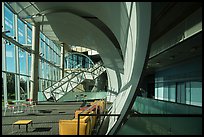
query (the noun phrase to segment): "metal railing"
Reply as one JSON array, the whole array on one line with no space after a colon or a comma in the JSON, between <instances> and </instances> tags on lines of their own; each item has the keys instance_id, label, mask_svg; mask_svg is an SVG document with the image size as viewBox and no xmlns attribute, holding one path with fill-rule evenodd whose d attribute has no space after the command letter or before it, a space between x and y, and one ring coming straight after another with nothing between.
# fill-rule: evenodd
<instances>
[{"instance_id":1,"label":"metal railing","mask_svg":"<svg viewBox=\"0 0 204 137\"><path fill-rule=\"evenodd\" d=\"M82 113L78 114L78 118L77 131L77 135L79 135L80 123L80 116L118 116L118 118L119 118L121 114L80 114Z\"/></svg>"},{"instance_id":2,"label":"metal railing","mask_svg":"<svg viewBox=\"0 0 204 137\"><path fill-rule=\"evenodd\" d=\"M138 134L147 135L182 135L187 134L185 135L198 134L202 134L202 114L142 114L136 111L132 112L134 113L130 113L126 120L123 123L115 134L118 135L140 135ZM128 132L126 131L128 126L129 129ZM134 125L134 129L130 127Z\"/></svg>"},{"instance_id":3,"label":"metal railing","mask_svg":"<svg viewBox=\"0 0 204 137\"><path fill-rule=\"evenodd\" d=\"M94 106L96 110L94 111L98 112L97 110L99 105L96 104L99 102L96 102L89 107L84 110L78 114L78 118L77 129L77 135L79 135L80 125L80 116L93 116L98 117L99 123L98 122L99 126L97 133L98 135L98 131L99 132L104 121L105 117L101 120L101 116L117 116L119 118L121 114L109 114L112 107L112 104L111 106L107 111L105 114L103 110L103 112L101 115L99 110L99 114L88 114L90 113L86 114L82 114L85 112L89 110L94 109ZM106 107L107 99L106 97L102 99L99 99L105 101L104 106L105 109ZM93 130L92 128L91 130Z\"/></svg>"}]
</instances>

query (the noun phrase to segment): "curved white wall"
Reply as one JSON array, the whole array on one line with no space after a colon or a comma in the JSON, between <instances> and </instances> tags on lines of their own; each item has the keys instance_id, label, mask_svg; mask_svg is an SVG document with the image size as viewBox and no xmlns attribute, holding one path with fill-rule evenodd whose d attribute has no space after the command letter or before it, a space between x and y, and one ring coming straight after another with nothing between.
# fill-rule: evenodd
<instances>
[{"instance_id":1,"label":"curved white wall","mask_svg":"<svg viewBox=\"0 0 204 137\"><path fill-rule=\"evenodd\" d=\"M112 117L110 117L109 127L107 133L108 134L114 134L114 133L122 120L127 110L134 95L141 75L143 68L147 51L150 29L151 9L151 5L150 3L142 2L136 2L138 3L133 2L132 8L132 12L130 22L130 26L128 35L128 39L126 47L124 62L124 69L123 86L120 91L120 92L113 103L112 114L121 114L120 118L118 120Z\"/></svg>"}]
</instances>

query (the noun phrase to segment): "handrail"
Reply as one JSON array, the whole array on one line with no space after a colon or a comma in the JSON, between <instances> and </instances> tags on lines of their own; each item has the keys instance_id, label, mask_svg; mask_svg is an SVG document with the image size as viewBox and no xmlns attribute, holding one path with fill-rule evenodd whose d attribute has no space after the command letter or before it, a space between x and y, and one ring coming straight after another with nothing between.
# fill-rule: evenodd
<instances>
[{"instance_id":1,"label":"handrail","mask_svg":"<svg viewBox=\"0 0 204 137\"><path fill-rule=\"evenodd\" d=\"M151 98L147 98L138 96L135 101L132 107L133 110L136 110L142 112L142 113L146 113L150 110L150 111L151 113L153 112L158 114L159 113L165 114L172 113L177 113L182 114L180 113L187 114L185 113L193 114L191 113L197 114L195 113L202 114L202 107L198 106L191 105L187 104L177 103L178 102L173 102L162 100L155 99ZM179 108L179 112L175 111L177 107L178 110ZM144 109L140 109L144 107L146 108ZM159 111L155 111L155 110L156 107L156 109ZM153 106L152 103L155 103ZM151 110L154 110L154 111L152 111ZM191 111L192 110L194 111Z\"/></svg>"},{"instance_id":2,"label":"handrail","mask_svg":"<svg viewBox=\"0 0 204 137\"><path fill-rule=\"evenodd\" d=\"M78 114L78 124L77 128L78 126L77 131L77 135L79 135L80 120L80 116L111 116L109 115L114 116L120 116L120 114L103 114L105 113L101 114L90 114L86 115L88 114L83 114L83 112L87 111L94 107L95 107L95 105L99 102L95 101L97 102L93 102L95 103L93 104L89 107L84 110ZM100 100L105 100L106 98L106 97L102 99L99 100L102 101ZM98 108L98 107L97 105L96 108L96 112ZM101 125L103 123L102 121Z\"/></svg>"},{"instance_id":3,"label":"handrail","mask_svg":"<svg viewBox=\"0 0 204 137\"><path fill-rule=\"evenodd\" d=\"M145 120L145 124L147 121L151 121L151 123L157 124L158 128L162 127L163 128L169 132L171 132L172 134L172 131L170 127L169 129L169 126L171 127L173 127L176 123L173 122L173 125L170 125L172 124L168 123L169 124L168 128L163 125L164 124L166 124L165 121L166 123L165 119L169 121L169 122L171 121L177 121L177 119L174 120L174 118L185 118L185 121L188 119L198 118L202 118L202 115L203 114L143 114L139 113L136 111L132 111L132 112L128 114L127 118L122 122L124 124L121 124L118 130L118 131L115 132L117 136L117 133L122 129L123 132L122 126L126 124L127 122L132 120L132 118L144 118ZM161 124L160 122L156 122L157 120L161 120L161 118L164 119L164 121L162 119L163 124ZM202 119L201 120L201 125L202 123ZM177 125L179 123L178 121ZM178 130L180 129L175 129ZM183 122L185 123L187 122ZM180 124L182 124L181 122ZM150 118L152 119L149 119ZM157 119L158 118L160 119ZM183 128L182 129L183 131Z\"/></svg>"},{"instance_id":4,"label":"handrail","mask_svg":"<svg viewBox=\"0 0 204 137\"><path fill-rule=\"evenodd\" d=\"M202 117L202 114L146 114L136 113L138 114L132 113L134 114L130 114L130 117Z\"/></svg>"},{"instance_id":5,"label":"handrail","mask_svg":"<svg viewBox=\"0 0 204 137\"><path fill-rule=\"evenodd\" d=\"M95 107L95 105L99 102L95 102L94 104L84 110L78 114L78 120L77 131L77 135L79 135L79 134L78 131L79 133L80 121L80 114L84 114L82 113L84 112L91 109L91 108ZM96 107L96 112L97 110L97 105Z\"/></svg>"},{"instance_id":6,"label":"handrail","mask_svg":"<svg viewBox=\"0 0 204 137\"><path fill-rule=\"evenodd\" d=\"M93 106L99 102L93 102L95 103L81 112L79 114L84 112L92 108L93 107L95 107ZM105 100L106 97L103 98L99 100Z\"/></svg>"},{"instance_id":7,"label":"handrail","mask_svg":"<svg viewBox=\"0 0 204 137\"><path fill-rule=\"evenodd\" d=\"M79 113L78 115L78 119L77 130L77 135L79 135L80 123L80 116L118 116L118 118L119 118L121 114L83 114Z\"/></svg>"}]
</instances>

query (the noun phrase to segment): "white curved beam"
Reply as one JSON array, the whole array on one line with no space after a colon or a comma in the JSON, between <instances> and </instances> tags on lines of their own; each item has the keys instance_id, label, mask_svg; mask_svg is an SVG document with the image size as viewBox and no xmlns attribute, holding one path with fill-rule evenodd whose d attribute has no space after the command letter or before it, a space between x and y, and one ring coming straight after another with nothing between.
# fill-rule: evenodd
<instances>
[{"instance_id":1,"label":"white curved beam","mask_svg":"<svg viewBox=\"0 0 204 137\"><path fill-rule=\"evenodd\" d=\"M124 61L125 61L124 65L128 66L124 68L124 82L123 86L120 91L120 92L113 103L112 112L112 114L121 114L119 118L115 120L114 118L110 118L109 126L108 130L106 134L112 135L115 134L121 125L124 119L126 118L128 110L131 109L131 104L135 101L134 98L136 94L138 86L139 80L140 80L144 65L146 57L148 45L150 31L151 13L151 3L143 2L134 2L135 6L133 4L132 15L136 15L136 18L130 18L134 20L132 24L130 20L131 34L127 37L132 37L128 43L126 50L127 54L131 54L126 56Z\"/></svg>"}]
</instances>

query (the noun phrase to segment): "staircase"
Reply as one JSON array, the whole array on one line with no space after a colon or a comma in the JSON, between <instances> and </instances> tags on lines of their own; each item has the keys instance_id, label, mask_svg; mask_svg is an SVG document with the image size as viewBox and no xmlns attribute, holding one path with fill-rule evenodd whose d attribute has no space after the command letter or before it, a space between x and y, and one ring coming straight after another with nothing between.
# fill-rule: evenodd
<instances>
[{"instance_id":1,"label":"staircase","mask_svg":"<svg viewBox=\"0 0 204 137\"><path fill-rule=\"evenodd\" d=\"M42 91L44 95L47 100L51 98L53 98L56 103L62 96L63 96L67 93L71 91L81 83L85 80L88 79L93 80L95 79L102 74L105 70L101 62L97 62L92 68L89 68L84 70L73 72L69 74L52 85L44 90L45 91Z\"/></svg>"}]
</instances>

